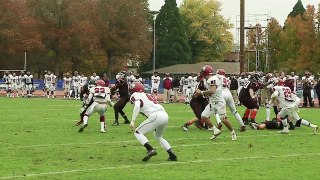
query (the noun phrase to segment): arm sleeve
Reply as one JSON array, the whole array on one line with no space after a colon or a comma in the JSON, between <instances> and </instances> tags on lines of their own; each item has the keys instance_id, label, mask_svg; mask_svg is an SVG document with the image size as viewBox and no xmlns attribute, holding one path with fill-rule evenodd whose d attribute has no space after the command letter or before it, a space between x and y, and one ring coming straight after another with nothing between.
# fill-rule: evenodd
<instances>
[{"instance_id":1,"label":"arm sleeve","mask_svg":"<svg viewBox=\"0 0 320 180\"><path fill-rule=\"evenodd\" d=\"M134 102L134 106L132 116L132 122L135 122L136 119L140 110L140 104L141 104L140 100L138 100Z\"/></svg>"}]
</instances>

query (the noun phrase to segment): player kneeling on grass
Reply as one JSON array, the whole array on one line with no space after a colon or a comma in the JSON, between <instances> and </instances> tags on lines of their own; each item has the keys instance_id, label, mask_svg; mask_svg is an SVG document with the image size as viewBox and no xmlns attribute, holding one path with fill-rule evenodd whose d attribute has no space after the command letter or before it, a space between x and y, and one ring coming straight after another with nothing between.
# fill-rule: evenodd
<instances>
[{"instance_id":1,"label":"player kneeling on grass","mask_svg":"<svg viewBox=\"0 0 320 180\"><path fill-rule=\"evenodd\" d=\"M113 104L110 98L110 89L107 87L105 87L105 82L102 80L97 80L96 82L96 86L91 88L89 92L89 95L84 106L85 110L86 109L85 113L83 117L83 124L79 130L79 132L82 132L88 125L88 117L97 112L100 114L100 118L101 128L100 132L105 133L105 127L106 129L105 122L105 112L107 109L107 102L111 107ZM93 102L90 106L89 103L90 103L93 98Z\"/></svg>"},{"instance_id":2,"label":"player kneeling on grass","mask_svg":"<svg viewBox=\"0 0 320 180\"><path fill-rule=\"evenodd\" d=\"M163 137L163 135L168 124L168 115L163 107L155 100L153 96L144 93L144 87L142 83L138 82L135 82L131 84L130 90L132 94L130 98L131 101L134 105L132 116L131 127L133 131L134 129L134 134L137 139L147 150L147 155L143 159L143 161L147 161L153 156L157 155L156 151L149 143L149 141L145 135L147 133L153 131L155 139L160 142L161 146L168 152L169 156L169 160L173 161L177 161L177 156L174 154L170 145ZM135 127L135 121L137 117L139 112L148 118L140 124L136 129Z\"/></svg>"}]
</instances>

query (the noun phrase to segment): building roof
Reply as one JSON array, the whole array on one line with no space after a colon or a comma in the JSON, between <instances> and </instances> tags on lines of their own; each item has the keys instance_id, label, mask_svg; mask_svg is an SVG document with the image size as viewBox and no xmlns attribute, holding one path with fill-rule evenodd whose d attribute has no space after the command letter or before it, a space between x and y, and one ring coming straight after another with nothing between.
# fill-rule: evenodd
<instances>
[{"instance_id":1,"label":"building roof","mask_svg":"<svg viewBox=\"0 0 320 180\"><path fill-rule=\"evenodd\" d=\"M194 72L196 73L200 72L201 68L205 65L209 65L213 67L214 71L214 72L218 69L224 69L226 72L226 74L239 74L240 70L240 67L239 62L200 62L202 63L190 64L179 64L162 68L157 69L154 71L156 71L160 74L170 73L171 74L180 74L182 75ZM149 71L143 72L143 74L152 74L153 72L153 70Z\"/></svg>"}]
</instances>

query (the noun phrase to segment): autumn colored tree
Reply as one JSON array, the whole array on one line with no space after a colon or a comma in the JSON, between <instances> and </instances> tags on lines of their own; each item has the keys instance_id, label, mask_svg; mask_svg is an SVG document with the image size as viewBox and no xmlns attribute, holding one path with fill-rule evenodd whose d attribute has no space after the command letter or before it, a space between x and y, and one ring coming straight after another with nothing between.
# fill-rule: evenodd
<instances>
[{"instance_id":1,"label":"autumn colored tree","mask_svg":"<svg viewBox=\"0 0 320 180\"><path fill-rule=\"evenodd\" d=\"M44 48L44 44L43 46L41 36L38 32L37 34L37 29L39 22L35 19L30 16L31 14L25 0L18 1L14 1L0 0L0 10L1 14L0 23L0 54L2 58L0 62L0 67L10 69L24 68L22 67L23 62L21 57L20 60L13 59L10 57L15 57L15 55L22 57L25 51L29 52L35 50L39 50Z\"/></svg>"},{"instance_id":2,"label":"autumn colored tree","mask_svg":"<svg viewBox=\"0 0 320 180\"><path fill-rule=\"evenodd\" d=\"M181 14L186 25L186 30L190 45L192 53L192 62L211 61L216 61L223 60L222 58L225 53L230 52L232 48L232 44L233 40L232 35L228 30L232 28L232 25L229 20L224 18L221 13L221 2L214 0L202 1L204 0L185 0L180 8Z\"/></svg>"},{"instance_id":3,"label":"autumn colored tree","mask_svg":"<svg viewBox=\"0 0 320 180\"><path fill-rule=\"evenodd\" d=\"M146 8L146 2L139 0L100 0L96 2L96 11L97 15L94 21L96 28L101 29L98 35L100 44L107 59L109 77L113 71L117 69L115 66L120 64L121 68L126 68L126 63L116 63L121 59L127 59L129 58L134 61L144 62L147 61L150 56L152 46L151 35L149 31L150 26L149 21L149 12Z\"/></svg>"},{"instance_id":4,"label":"autumn colored tree","mask_svg":"<svg viewBox=\"0 0 320 180\"><path fill-rule=\"evenodd\" d=\"M281 38L280 40L281 36L282 28L278 21L274 18L271 18L267 26L268 45L269 59L269 68L270 70L274 70L278 69L278 65L277 60L280 52Z\"/></svg>"}]
</instances>

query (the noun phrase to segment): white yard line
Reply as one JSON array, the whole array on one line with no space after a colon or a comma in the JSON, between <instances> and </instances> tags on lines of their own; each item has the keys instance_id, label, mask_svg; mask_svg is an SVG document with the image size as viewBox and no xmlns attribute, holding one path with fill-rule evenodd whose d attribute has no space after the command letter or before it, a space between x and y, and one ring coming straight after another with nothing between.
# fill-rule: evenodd
<instances>
[{"instance_id":1,"label":"white yard line","mask_svg":"<svg viewBox=\"0 0 320 180\"><path fill-rule=\"evenodd\" d=\"M260 159L281 158L295 157L302 156L300 157L313 156L320 156L320 153L301 153L297 154L278 155L268 156L252 156L228 158L203 159L187 161L168 162L149 164L150 163L144 164L127 165L119 166L112 166L100 168L82 169L65 170L61 171L55 171L39 173L33 173L21 175L13 176L6 176L0 177L0 179L13 179L17 178L34 177L44 176L51 175L57 175L69 173L82 173L95 171L112 170L118 169L139 168L146 168L152 166L167 166L181 164L181 165L185 164L194 163L203 163L219 161L236 161Z\"/></svg>"},{"instance_id":2,"label":"white yard line","mask_svg":"<svg viewBox=\"0 0 320 180\"><path fill-rule=\"evenodd\" d=\"M20 146L13 146L1 147L0 149L12 149L31 148L39 148L48 147L65 146L84 145L103 144L112 144L131 143L135 143L138 141L134 139L135 140L121 141L101 141L95 142L81 143L83 142L77 143L72 143L52 144L39 144ZM210 134L207 135L209 136L205 136L201 138L171 138L167 140L172 141L191 140L202 140L210 142L213 142L209 144L228 144L225 142L215 142L215 140L209 140ZM265 135L252 135L244 136L238 135L238 138L248 138L259 137L278 136L290 136L294 134L286 134L286 135L275 132L276 133L272 133ZM219 139L223 139L225 138L230 139L230 142L232 142L230 137L229 136L223 137L224 136L219 136ZM302 133L298 135L300 136L303 135L312 135L312 133ZM191 146L187 144L185 145L178 145L181 146ZM153 142L156 141L152 139L149 141Z\"/></svg>"}]
</instances>

